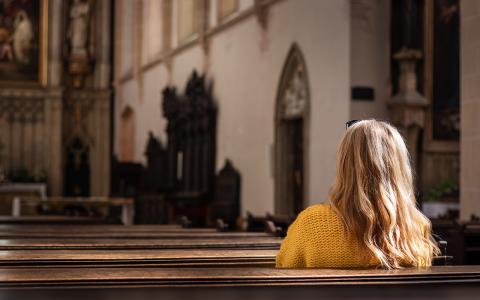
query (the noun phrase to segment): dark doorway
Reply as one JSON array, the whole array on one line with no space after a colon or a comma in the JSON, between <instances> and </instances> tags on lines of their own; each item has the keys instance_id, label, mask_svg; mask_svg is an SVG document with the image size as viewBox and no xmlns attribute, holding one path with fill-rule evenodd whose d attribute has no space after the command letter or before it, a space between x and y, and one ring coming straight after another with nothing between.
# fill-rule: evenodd
<instances>
[{"instance_id":1,"label":"dark doorway","mask_svg":"<svg viewBox=\"0 0 480 300\"><path fill-rule=\"evenodd\" d=\"M302 211L305 207L306 173L305 167L307 166L306 162L308 146L308 120L309 96L308 83L305 63L298 46L294 44L291 49L284 67L281 77L277 99L275 135L275 214L295 215Z\"/></svg>"},{"instance_id":2,"label":"dark doorway","mask_svg":"<svg viewBox=\"0 0 480 300\"><path fill-rule=\"evenodd\" d=\"M304 159L304 147L303 134L304 130L303 125L303 119L296 119L285 121L286 132L288 136L285 141L287 150L288 159L286 162L285 171L289 179L287 182L287 187L288 191L286 195L290 195L289 202L293 203L293 213L298 214L303 209L304 189L303 181L304 171L303 161Z\"/></svg>"},{"instance_id":3,"label":"dark doorway","mask_svg":"<svg viewBox=\"0 0 480 300\"><path fill-rule=\"evenodd\" d=\"M67 148L65 165L66 169L65 187L64 192L65 196L80 197L86 197L90 196L90 178L89 155L89 149L79 138L75 138Z\"/></svg>"}]
</instances>

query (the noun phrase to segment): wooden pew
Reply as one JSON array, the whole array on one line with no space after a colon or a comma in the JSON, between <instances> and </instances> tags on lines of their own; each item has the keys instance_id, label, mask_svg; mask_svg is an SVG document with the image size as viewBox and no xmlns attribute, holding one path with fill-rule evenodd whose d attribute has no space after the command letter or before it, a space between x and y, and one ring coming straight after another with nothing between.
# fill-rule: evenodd
<instances>
[{"instance_id":1,"label":"wooden pew","mask_svg":"<svg viewBox=\"0 0 480 300\"><path fill-rule=\"evenodd\" d=\"M55 264L92 266L92 260L98 266L106 264L110 266L142 265L155 266L172 266L177 265L202 266L206 264L210 266L273 266L276 253L282 240L263 233L241 232L218 232L213 229L187 229L176 226L152 225L130 226L107 225L83 226L9 226L3 225L0 229L0 236L3 240L0 249L4 259L0 259L0 265L20 266L31 265L44 265L55 266ZM257 251L269 251L267 258L264 252ZM107 259L103 264L101 259Z\"/></svg>"},{"instance_id":2,"label":"wooden pew","mask_svg":"<svg viewBox=\"0 0 480 300\"><path fill-rule=\"evenodd\" d=\"M78 239L74 238L64 239L4 239L0 244L0 250L53 250L57 249L66 250L106 250L137 249L233 249L279 249L281 239L274 237L254 237L250 238L225 238L177 239L106 239L102 238L94 239L90 238Z\"/></svg>"},{"instance_id":3,"label":"wooden pew","mask_svg":"<svg viewBox=\"0 0 480 300\"><path fill-rule=\"evenodd\" d=\"M14 250L0 251L0 268L5 267L80 267L110 267L114 268L123 267L218 267L224 268L239 267L274 267L277 250L251 249L246 250L230 249L178 249L174 251L162 249L124 250L58 250Z\"/></svg>"},{"instance_id":4,"label":"wooden pew","mask_svg":"<svg viewBox=\"0 0 480 300\"><path fill-rule=\"evenodd\" d=\"M460 267L435 267L423 269L381 270L341 270L317 269L287 270L268 268L234 268L230 269L210 268L0 268L0 294L6 299L115 299L212 299L321 299L382 299L386 298L405 299L472 299L480 294L480 266L462 266Z\"/></svg>"},{"instance_id":5,"label":"wooden pew","mask_svg":"<svg viewBox=\"0 0 480 300\"><path fill-rule=\"evenodd\" d=\"M253 238L270 237L271 235L267 233L245 232L220 232L212 228L183 228L178 226L164 225L136 225L132 226L112 225L71 226L61 226L53 225L49 226L45 225L41 226L24 226L0 225L0 238L9 239L25 238L32 239L38 238L47 239L76 238L74 239L92 238L120 238L133 239L137 238L150 239L193 239L216 238Z\"/></svg>"},{"instance_id":6,"label":"wooden pew","mask_svg":"<svg viewBox=\"0 0 480 300\"><path fill-rule=\"evenodd\" d=\"M267 233L245 232L228 232L224 233L218 232L190 232L186 231L178 232L117 232L69 232L65 231L53 232L4 232L0 231L0 238L3 239L82 239L233 239L266 238L273 236Z\"/></svg>"},{"instance_id":7,"label":"wooden pew","mask_svg":"<svg viewBox=\"0 0 480 300\"><path fill-rule=\"evenodd\" d=\"M101 224L106 222L105 218L91 217L70 216L48 215L42 216L20 216L16 217L8 216L0 216L0 224L14 224L18 225L27 224L33 225L34 224L48 224L67 225L76 224L74 225L83 224Z\"/></svg>"},{"instance_id":8,"label":"wooden pew","mask_svg":"<svg viewBox=\"0 0 480 300\"><path fill-rule=\"evenodd\" d=\"M477 222L469 222L465 224L462 233L462 241L461 241L464 251L463 263L471 265L476 265L480 264L480 224L477 220Z\"/></svg>"},{"instance_id":9,"label":"wooden pew","mask_svg":"<svg viewBox=\"0 0 480 300\"><path fill-rule=\"evenodd\" d=\"M78 225L59 226L56 224L0 224L0 231L3 232L187 232L204 233L208 232L210 233L217 232L217 230L213 228L184 228L178 225L125 225L87 224L83 225L77 224Z\"/></svg>"}]
</instances>

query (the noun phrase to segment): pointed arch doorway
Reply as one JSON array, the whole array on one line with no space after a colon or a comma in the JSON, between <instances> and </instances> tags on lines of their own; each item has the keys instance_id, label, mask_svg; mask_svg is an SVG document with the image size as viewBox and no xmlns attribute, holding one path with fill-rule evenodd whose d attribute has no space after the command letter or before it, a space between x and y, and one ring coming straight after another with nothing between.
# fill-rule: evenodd
<instances>
[{"instance_id":1,"label":"pointed arch doorway","mask_svg":"<svg viewBox=\"0 0 480 300\"><path fill-rule=\"evenodd\" d=\"M310 98L307 73L304 57L297 44L293 44L290 50L281 75L276 102L275 127L275 213L289 215L298 214L305 206L306 177L308 165L306 162L308 157L309 108Z\"/></svg>"}]
</instances>

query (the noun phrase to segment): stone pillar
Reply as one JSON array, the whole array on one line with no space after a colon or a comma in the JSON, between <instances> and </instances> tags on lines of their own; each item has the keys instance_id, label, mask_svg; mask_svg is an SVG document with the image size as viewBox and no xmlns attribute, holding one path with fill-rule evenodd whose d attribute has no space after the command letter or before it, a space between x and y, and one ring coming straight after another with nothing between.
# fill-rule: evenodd
<instances>
[{"instance_id":1,"label":"stone pillar","mask_svg":"<svg viewBox=\"0 0 480 300\"><path fill-rule=\"evenodd\" d=\"M111 43L111 1L96 1L96 9L98 13L95 20L97 25L96 33L95 54L95 60L94 87L97 89L105 89L110 87L112 79L111 76L111 50L112 52Z\"/></svg>"},{"instance_id":2,"label":"stone pillar","mask_svg":"<svg viewBox=\"0 0 480 300\"><path fill-rule=\"evenodd\" d=\"M90 165L91 175L90 179L91 193L92 196L108 196L110 191L110 101L111 93L105 90L100 91L90 96L94 103L93 107L92 116L88 118L93 121L88 127L94 141L93 147L90 152Z\"/></svg>"},{"instance_id":3,"label":"stone pillar","mask_svg":"<svg viewBox=\"0 0 480 300\"><path fill-rule=\"evenodd\" d=\"M48 45L48 70L47 95L45 99L46 121L46 126L45 139L47 142L44 157L47 162L48 169L47 174L48 178L49 194L54 196L58 196L62 194L63 180L63 169L62 160L63 156L62 145L62 109L63 105L61 83L63 62L62 62L63 18L64 0L50 0L49 4L49 17L48 24L49 30Z\"/></svg>"},{"instance_id":4,"label":"stone pillar","mask_svg":"<svg viewBox=\"0 0 480 300\"><path fill-rule=\"evenodd\" d=\"M421 59L421 54L419 50L408 49L404 48L393 56L398 62L400 67L399 86L399 91L389 102L389 106L391 110L391 119L394 125L397 126L402 133L406 141L409 152L411 157L412 165L416 170L419 170L417 155L418 137L422 128L424 128L425 122L425 109L428 105L428 100L417 91L416 63Z\"/></svg>"},{"instance_id":5,"label":"stone pillar","mask_svg":"<svg viewBox=\"0 0 480 300\"><path fill-rule=\"evenodd\" d=\"M49 15L48 26L49 30L48 45L48 86L54 87L58 87L61 83L63 62L62 61L62 47L63 35L62 29L64 28L63 19L62 15L64 7L63 8L64 2L63 0L50 0L49 5Z\"/></svg>"},{"instance_id":6,"label":"stone pillar","mask_svg":"<svg viewBox=\"0 0 480 300\"><path fill-rule=\"evenodd\" d=\"M97 161L97 165L91 168L92 172L91 181L92 179L92 195L108 196L110 191L111 143L111 112L111 104L110 106L112 76L111 55L112 51L111 42L111 23L112 19L111 12L111 1L97 1L97 17L96 22L100 30L97 31L96 41L96 61L94 77L94 88L102 91L95 100L96 102L95 109L98 113L94 116L98 119L94 122L99 126L95 130L95 143Z\"/></svg>"},{"instance_id":7,"label":"stone pillar","mask_svg":"<svg viewBox=\"0 0 480 300\"><path fill-rule=\"evenodd\" d=\"M44 157L47 163L48 171L47 169L49 195L54 196L61 196L63 191L63 167L62 160L63 156L62 145L62 111L63 107L62 94L62 90L59 88L55 89L50 89L48 94L45 99L46 121L46 129L44 137L46 141Z\"/></svg>"},{"instance_id":8,"label":"stone pillar","mask_svg":"<svg viewBox=\"0 0 480 300\"><path fill-rule=\"evenodd\" d=\"M480 217L480 156L476 154L480 146L480 75L480 65L478 62L478 53L480 53L480 32L478 26L480 19L480 1L462 1L460 6L461 22L460 26L461 30L461 72L460 76L461 82L461 104L460 111L461 115L460 162L460 218L463 220L469 220L472 214Z\"/></svg>"}]
</instances>

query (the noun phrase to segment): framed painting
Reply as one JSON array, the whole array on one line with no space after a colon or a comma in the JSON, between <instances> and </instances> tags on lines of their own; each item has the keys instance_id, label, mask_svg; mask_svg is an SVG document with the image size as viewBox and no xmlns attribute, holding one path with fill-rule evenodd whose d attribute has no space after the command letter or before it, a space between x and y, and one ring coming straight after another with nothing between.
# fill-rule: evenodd
<instances>
[{"instance_id":1,"label":"framed painting","mask_svg":"<svg viewBox=\"0 0 480 300\"><path fill-rule=\"evenodd\" d=\"M48 34L47 30L48 26L48 0L0 0L0 84L5 85L23 84L41 85L45 85L47 78L47 48Z\"/></svg>"}]
</instances>

